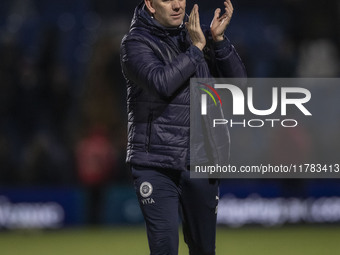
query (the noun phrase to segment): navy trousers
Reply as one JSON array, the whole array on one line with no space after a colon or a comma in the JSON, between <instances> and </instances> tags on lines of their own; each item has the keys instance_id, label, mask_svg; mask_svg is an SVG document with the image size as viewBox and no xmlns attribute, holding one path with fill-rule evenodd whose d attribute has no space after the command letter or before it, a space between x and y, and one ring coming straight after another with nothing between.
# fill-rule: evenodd
<instances>
[{"instance_id":1,"label":"navy trousers","mask_svg":"<svg viewBox=\"0 0 340 255\"><path fill-rule=\"evenodd\" d=\"M131 166L132 175L134 180L134 185L139 202L146 224L147 234L151 255L178 255L178 238L179 215L181 215L184 238L189 248L189 255L215 255L216 222L218 199L218 180L212 179L190 179L190 171L179 171L171 169L153 169L136 166Z\"/></svg>"}]
</instances>

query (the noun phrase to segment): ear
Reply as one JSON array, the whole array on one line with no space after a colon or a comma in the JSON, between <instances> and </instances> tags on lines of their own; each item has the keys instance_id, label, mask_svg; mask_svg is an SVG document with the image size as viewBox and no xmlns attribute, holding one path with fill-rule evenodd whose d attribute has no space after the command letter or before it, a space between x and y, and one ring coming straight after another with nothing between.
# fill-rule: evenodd
<instances>
[{"instance_id":1,"label":"ear","mask_svg":"<svg viewBox=\"0 0 340 255\"><path fill-rule=\"evenodd\" d=\"M155 9L153 7L153 0L144 0L146 6L151 14L154 14L155 13Z\"/></svg>"}]
</instances>

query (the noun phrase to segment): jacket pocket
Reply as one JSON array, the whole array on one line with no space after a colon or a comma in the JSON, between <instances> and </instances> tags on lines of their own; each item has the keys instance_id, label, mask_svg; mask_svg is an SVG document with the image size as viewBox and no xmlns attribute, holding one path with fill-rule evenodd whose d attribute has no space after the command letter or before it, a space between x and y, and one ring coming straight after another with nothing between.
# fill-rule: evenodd
<instances>
[{"instance_id":1,"label":"jacket pocket","mask_svg":"<svg viewBox=\"0 0 340 255\"><path fill-rule=\"evenodd\" d=\"M152 112L151 112L148 117L147 126L145 142L145 146L146 152L149 152L151 140L151 131L153 115Z\"/></svg>"}]
</instances>

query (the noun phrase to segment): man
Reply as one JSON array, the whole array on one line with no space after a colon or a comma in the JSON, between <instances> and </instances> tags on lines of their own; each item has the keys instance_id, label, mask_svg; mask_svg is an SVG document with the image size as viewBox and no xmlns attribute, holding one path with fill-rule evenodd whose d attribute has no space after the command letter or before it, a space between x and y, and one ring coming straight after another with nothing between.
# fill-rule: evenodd
<instances>
[{"instance_id":1,"label":"man","mask_svg":"<svg viewBox=\"0 0 340 255\"><path fill-rule=\"evenodd\" d=\"M146 224L149 247L152 255L159 254L178 254L178 209L181 213L184 237L191 255L206 254L215 254L216 210L218 199L218 181L209 179L190 179L188 168L190 160L189 151L190 104L189 81L191 77L246 77L245 68L234 48L224 34L233 13L233 8L230 0L224 1L225 13L221 16L221 9L216 9L210 28L205 31L201 29L199 18L198 6L194 5L189 17L185 15L186 0L145 0L136 7L129 33L123 38L121 46L121 62L123 73L127 81L128 129L127 161L131 166L136 191Z\"/></svg>"}]
</instances>

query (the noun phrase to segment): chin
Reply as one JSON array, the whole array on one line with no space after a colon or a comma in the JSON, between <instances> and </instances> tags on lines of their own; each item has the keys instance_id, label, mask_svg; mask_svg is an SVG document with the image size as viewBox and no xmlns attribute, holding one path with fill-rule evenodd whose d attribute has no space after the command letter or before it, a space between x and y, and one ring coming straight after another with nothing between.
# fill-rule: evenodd
<instances>
[{"instance_id":1,"label":"chin","mask_svg":"<svg viewBox=\"0 0 340 255\"><path fill-rule=\"evenodd\" d=\"M181 25L183 21L175 21L177 22L172 22L174 23L170 25L173 27L177 27Z\"/></svg>"},{"instance_id":2,"label":"chin","mask_svg":"<svg viewBox=\"0 0 340 255\"><path fill-rule=\"evenodd\" d=\"M164 23L159 22L164 26L170 28L174 28L179 26L183 23L183 19L179 19L175 20L167 20L167 22L162 22Z\"/></svg>"}]
</instances>

